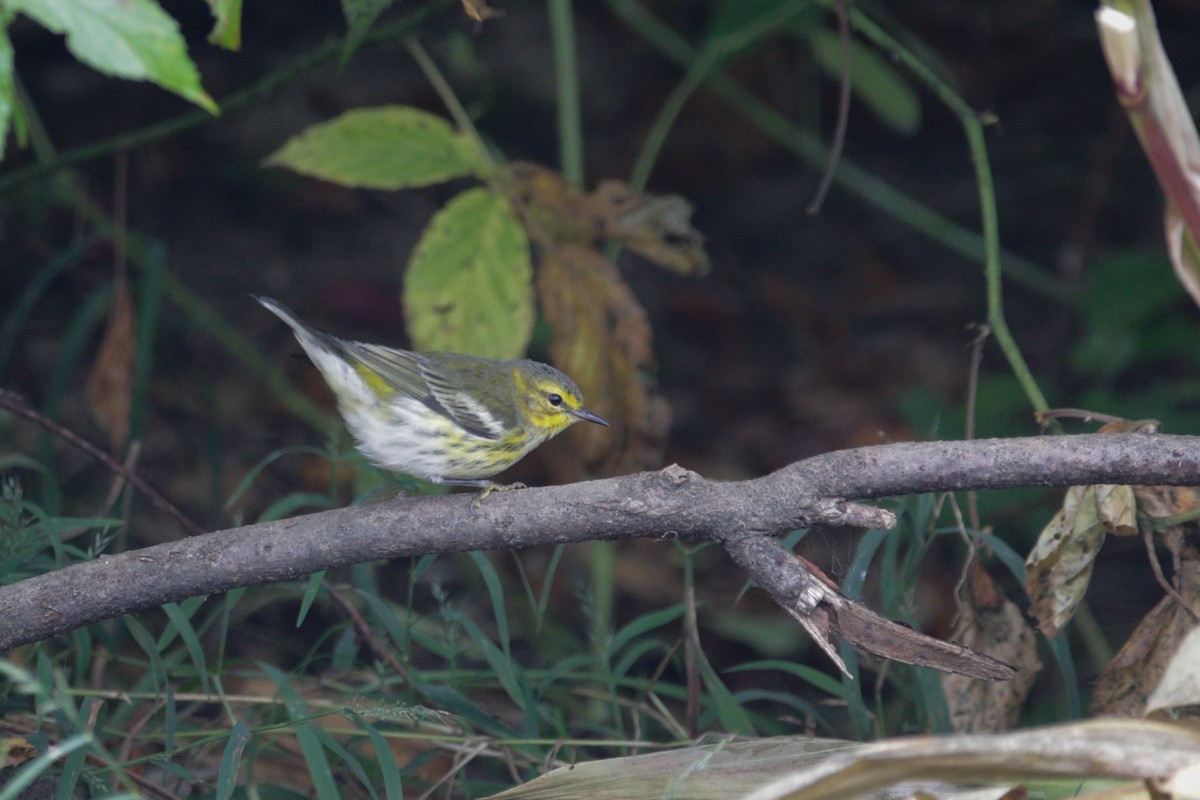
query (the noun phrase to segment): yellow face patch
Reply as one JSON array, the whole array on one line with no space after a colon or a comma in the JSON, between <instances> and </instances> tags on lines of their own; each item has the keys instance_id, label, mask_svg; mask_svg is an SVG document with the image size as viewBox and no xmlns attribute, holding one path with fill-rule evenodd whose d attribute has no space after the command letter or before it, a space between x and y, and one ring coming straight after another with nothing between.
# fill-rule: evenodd
<instances>
[{"instance_id":1,"label":"yellow face patch","mask_svg":"<svg viewBox=\"0 0 1200 800\"><path fill-rule=\"evenodd\" d=\"M548 435L552 435L568 427L577 420L571 413L582 408L582 400L572 387L549 380L527 381L519 370L513 370L513 377L515 385L522 397L521 409L530 425Z\"/></svg>"}]
</instances>

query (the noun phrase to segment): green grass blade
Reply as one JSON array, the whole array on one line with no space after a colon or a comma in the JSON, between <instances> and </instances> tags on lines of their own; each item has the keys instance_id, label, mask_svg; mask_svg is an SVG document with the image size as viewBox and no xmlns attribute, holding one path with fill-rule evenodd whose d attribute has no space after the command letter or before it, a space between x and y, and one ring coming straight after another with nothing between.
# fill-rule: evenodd
<instances>
[{"instance_id":1,"label":"green grass blade","mask_svg":"<svg viewBox=\"0 0 1200 800\"><path fill-rule=\"evenodd\" d=\"M74 266L85 252L95 243L91 237L65 249L49 262L35 272L16 302L7 312L7 318L0 332L0 377L2 377L9 361L18 344L20 330L33 311L38 302L59 275Z\"/></svg>"},{"instance_id":2,"label":"green grass blade","mask_svg":"<svg viewBox=\"0 0 1200 800\"><path fill-rule=\"evenodd\" d=\"M617 680L624 679L633 666L648 653L657 649L668 650L663 642L650 638L635 642L624 651L622 656L611 669L612 677Z\"/></svg>"},{"instance_id":3,"label":"green grass blade","mask_svg":"<svg viewBox=\"0 0 1200 800\"><path fill-rule=\"evenodd\" d=\"M486 556L482 553L476 551L469 554L485 583L490 599L497 626L497 632L500 643L500 647L506 659L511 659L511 650L509 628L503 590L499 576L494 566Z\"/></svg>"},{"instance_id":4,"label":"green grass blade","mask_svg":"<svg viewBox=\"0 0 1200 800\"><path fill-rule=\"evenodd\" d=\"M685 608L683 604L676 604L669 607L644 614L636 618L616 632L608 646L608 652L610 657L618 652L633 639L655 629L663 626L677 619L683 615Z\"/></svg>"},{"instance_id":5,"label":"green grass blade","mask_svg":"<svg viewBox=\"0 0 1200 800\"><path fill-rule=\"evenodd\" d=\"M303 700L293 687L287 675L278 669L263 662L258 662L260 667L275 684L291 719L295 722L293 729L307 766L318 800L340 800L340 795L324 748L314 726L308 721L311 717Z\"/></svg>"},{"instance_id":6,"label":"green grass blade","mask_svg":"<svg viewBox=\"0 0 1200 800\"><path fill-rule=\"evenodd\" d=\"M912 699L915 705L926 713L932 733L943 734L953 733L945 692L938 672L927 667L914 666L909 667L914 673L918 697Z\"/></svg>"},{"instance_id":7,"label":"green grass blade","mask_svg":"<svg viewBox=\"0 0 1200 800\"><path fill-rule=\"evenodd\" d=\"M214 672L219 676L223 671L225 661L230 623L233 611L246 593L246 587L239 587L226 593L222 599L219 610L218 631L218 641L216 665Z\"/></svg>"},{"instance_id":8,"label":"green grass blade","mask_svg":"<svg viewBox=\"0 0 1200 800\"><path fill-rule=\"evenodd\" d=\"M390 744L377 728L360 715L348 709L342 712L367 734L374 750L377 764L384 783L385 797L389 800L403 800L403 791L401 775Z\"/></svg>"},{"instance_id":9,"label":"green grass blade","mask_svg":"<svg viewBox=\"0 0 1200 800\"><path fill-rule=\"evenodd\" d=\"M72 661L73 665L72 678L72 685L82 685L85 679L91 670L93 654L93 638L89 627L75 629L70 633Z\"/></svg>"},{"instance_id":10,"label":"green grass blade","mask_svg":"<svg viewBox=\"0 0 1200 800\"><path fill-rule=\"evenodd\" d=\"M164 747L167 752L173 751L176 747L177 719L177 709L174 689L172 684L168 683L166 687L164 713Z\"/></svg>"},{"instance_id":11,"label":"green grass blade","mask_svg":"<svg viewBox=\"0 0 1200 800\"><path fill-rule=\"evenodd\" d=\"M521 739L518 731L490 714L482 710L463 694L452 687L440 684L427 684L419 687L420 693L439 709L455 715L474 726L479 731L500 738Z\"/></svg>"},{"instance_id":12,"label":"green grass blade","mask_svg":"<svg viewBox=\"0 0 1200 800\"><path fill-rule=\"evenodd\" d=\"M191 598L182 605L172 602L161 607L168 617L168 624L158 643L158 648L161 653L177 632L182 640L194 667L202 690L207 693L209 689L209 678L204 651L190 618L203 602L203 598Z\"/></svg>"},{"instance_id":13,"label":"green grass blade","mask_svg":"<svg viewBox=\"0 0 1200 800\"><path fill-rule=\"evenodd\" d=\"M321 448L306 445L276 449L261 459L252 466L236 487L225 504L226 511L233 508L242 498L265 468L284 456L304 454L313 455L323 458L328 458L328 452Z\"/></svg>"},{"instance_id":14,"label":"green grass blade","mask_svg":"<svg viewBox=\"0 0 1200 800\"><path fill-rule=\"evenodd\" d=\"M532 695L528 683L518 665L486 636L473 620L458 611L448 610L443 612L444 617L461 625L485 659L499 683L513 701L524 710L530 711L528 702Z\"/></svg>"},{"instance_id":15,"label":"green grass blade","mask_svg":"<svg viewBox=\"0 0 1200 800\"><path fill-rule=\"evenodd\" d=\"M157 691L166 684L167 678L166 668L154 638L150 631L132 615L126 615L120 619L133 639L146 655L149 662L150 672L149 678Z\"/></svg>"},{"instance_id":16,"label":"green grass blade","mask_svg":"<svg viewBox=\"0 0 1200 800\"><path fill-rule=\"evenodd\" d=\"M326 571L322 570L309 576L306 588L302 598L301 604L295 625L297 628L301 627L321 587Z\"/></svg>"},{"instance_id":17,"label":"green grass blade","mask_svg":"<svg viewBox=\"0 0 1200 800\"><path fill-rule=\"evenodd\" d=\"M319 727L312 725L311 730L321 742L325 749L332 753L354 774L367 790L373 800L379 800L379 796L359 759L352 754L326 731Z\"/></svg>"},{"instance_id":18,"label":"green grass blade","mask_svg":"<svg viewBox=\"0 0 1200 800\"><path fill-rule=\"evenodd\" d=\"M80 747L70 752L63 760L61 770L58 776L58 786L55 796L56 800L72 800L80 776L85 764L89 749L85 747ZM84 716L88 715L96 701L92 698L88 698L84 702L82 711Z\"/></svg>"},{"instance_id":19,"label":"green grass blade","mask_svg":"<svg viewBox=\"0 0 1200 800\"><path fill-rule=\"evenodd\" d=\"M241 762L242 754L253 735L241 721L237 721L232 728L221 759L216 785L214 800L230 800L236 786L236 781Z\"/></svg>"},{"instance_id":20,"label":"green grass blade","mask_svg":"<svg viewBox=\"0 0 1200 800\"><path fill-rule=\"evenodd\" d=\"M853 731L853 738L858 741L865 741L870 737L872 730L872 719L862 696L863 688L856 650L845 642L838 642L838 653L850 674L841 676L846 704L846 709Z\"/></svg>"},{"instance_id":21,"label":"green grass blade","mask_svg":"<svg viewBox=\"0 0 1200 800\"><path fill-rule=\"evenodd\" d=\"M596 662L592 656L584 654L576 654L563 659L551 668L544 674L535 691L535 697L540 700L545 693L556 681L565 676L570 675L578 670L583 671Z\"/></svg>"},{"instance_id":22,"label":"green grass blade","mask_svg":"<svg viewBox=\"0 0 1200 800\"><path fill-rule=\"evenodd\" d=\"M756 736L757 732L748 715L728 688L716 673L703 650L696 647L696 663L702 680L706 688L712 709L726 731L747 736Z\"/></svg>"},{"instance_id":23,"label":"green grass blade","mask_svg":"<svg viewBox=\"0 0 1200 800\"><path fill-rule=\"evenodd\" d=\"M843 581L842 586L843 593L852 600L858 600L861 596L863 584L872 560L883 541L889 535L889 531L877 530L868 530L864 534L856 549L854 557Z\"/></svg>"},{"instance_id":24,"label":"green grass blade","mask_svg":"<svg viewBox=\"0 0 1200 800\"><path fill-rule=\"evenodd\" d=\"M433 655L443 660L448 660L452 655L446 643L426 634L400 618L392 604L370 592L358 592L357 594L368 607L376 621L382 624L387 631L389 636L397 646L403 648L411 639Z\"/></svg>"},{"instance_id":25,"label":"green grass blade","mask_svg":"<svg viewBox=\"0 0 1200 800\"><path fill-rule=\"evenodd\" d=\"M731 673L761 670L772 670L782 672L797 677L834 698L845 701L845 691L843 686L839 681L824 673L810 666L782 660L761 660L741 664L725 670Z\"/></svg>"},{"instance_id":26,"label":"green grass blade","mask_svg":"<svg viewBox=\"0 0 1200 800\"><path fill-rule=\"evenodd\" d=\"M333 507L333 502L331 498L322 494L306 492L293 492L281 498L270 505L260 514L257 521L262 522L272 521L284 518L303 508L311 507L320 510L327 510Z\"/></svg>"},{"instance_id":27,"label":"green grass blade","mask_svg":"<svg viewBox=\"0 0 1200 800\"><path fill-rule=\"evenodd\" d=\"M556 572L567 545L559 544L554 547L552 555L548 564L541 592L536 605L537 632L541 631L550 600Z\"/></svg>"}]
</instances>

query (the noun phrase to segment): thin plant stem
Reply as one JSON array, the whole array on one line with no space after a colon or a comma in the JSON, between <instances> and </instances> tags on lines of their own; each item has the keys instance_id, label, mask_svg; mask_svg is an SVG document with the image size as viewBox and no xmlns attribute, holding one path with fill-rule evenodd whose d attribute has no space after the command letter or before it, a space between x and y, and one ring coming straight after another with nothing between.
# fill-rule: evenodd
<instances>
[{"instance_id":1,"label":"thin plant stem","mask_svg":"<svg viewBox=\"0 0 1200 800\"><path fill-rule=\"evenodd\" d=\"M962 124L972 158L978 188L984 251L984 263L989 327L1009 365L1035 411L1041 413L1049 410L1049 406L1027 365L1011 333L1004 316L1000 259L998 212L981 118L964 100L899 42L858 9L851 7L850 16L854 27L881 49L894 55L952 111Z\"/></svg>"},{"instance_id":2,"label":"thin plant stem","mask_svg":"<svg viewBox=\"0 0 1200 800\"><path fill-rule=\"evenodd\" d=\"M832 137L828 162L814 198L806 209L807 214L814 215L818 213L835 178L843 152L848 124L852 82L850 43L850 34L846 7L851 0L834 0L833 4L838 25L840 48L841 69L836 126Z\"/></svg>"},{"instance_id":3,"label":"thin plant stem","mask_svg":"<svg viewBox=\"0 0 1200 800\"><path fill-rule=\"evenodd\" d=\"M645 138L642 149L631 172L630 185L637 190L644 189L652 169L670 132L691 96L711 78L722 62L758 39L775 32L785 22L799 12L799 7L789 6L772 13L762 15L743 28L712 37L686 64L685 75L664 102Z\"/></svg>"},{"instance_id":4,"label":"thin plant stem","mask_svg":"<svg viewBox=\"0 0 1200 800\"><path fill-rule=\"evenodd\" d=\"M958 255L973 261L983 261L986 243L980 235L948 219L874 175L843 158L836 175L836 182L864 202ZM705 88L766 135L790 150L807 163L821 166L829 160L828 150L817 137L796 127L788 118L768 106L723 72L714 70L704 81ZM607 0L609 8L630 27L670 59L686 67L699 57L697 50L635 0ZM1011 253L1002 252L1003 268L1010 279L1034 292L1066 304L1075 303L1075 291L1031 261Z\"/></svg>"},{"instance_id":5,"label":"thin plant stem","mask_svg":"<svg viewBox=\"0 0 1200 800\"><path fill-rule=\"evenodd\" d=\"M580 98L573 7L572 0L547 0L555 67L557 118L560 166L565 177L577 187L582 187L584 179L584 162L581 103Z\"/></svg>"},{"instance_id":6,"label":"thin plant stem","mask_svg":"<svg viewBox=\"0 0 1200 800\"><path fill-rule=\"evenodd\" d=\"M629 183L632 188L639 191L645 188L654 165L670 132L687 102L698 88L703 85L718 62L719 56L713 47L703 49L689 65L683 78L666 98L647 134L632 170Z\"/></svg>"},{"instance_id":7,"label":"thin plant stem","mask_svg":"<svg viewBox=\"0 0 1200 800\"><path fill-rule=\"evenodd\" d=\"M104 450L76 433L33 409L16 393L0 388L0 408L41 427L100 463L106 468L141 493L157 508L170 516L191 535L201 535L205 530L192 521L164 496L138 475L119 462Z\"/></svg>"},{"instance_id":8,"label":"thin plant stem","mask_svg":"<svg viewBox=\"0 0 1200 800\"><path fill-rule=\"evenodd\" d=\"M494 161L473 122L445 77L415 36L410 36L405 41L405 46L442 101L451 117L460 131L469 137L483 162L490 168L494 168Z\"/></svg>"}]
</instances>

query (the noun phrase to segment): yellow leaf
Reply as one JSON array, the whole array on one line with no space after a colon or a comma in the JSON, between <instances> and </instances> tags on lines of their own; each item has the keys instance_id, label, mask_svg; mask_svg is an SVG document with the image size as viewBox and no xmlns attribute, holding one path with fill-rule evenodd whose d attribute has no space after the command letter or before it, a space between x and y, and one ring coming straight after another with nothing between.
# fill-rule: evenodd
<instances>
[{"instance_id":1,"label":"yellow leaf","mask_svg":"<svg viewBox=\"0 0 1200 800\"><path fill-rule=\"evenodd\" d=\"M531 262L527 237L508 200L480 187L458 195L434 216L413 253L405 280L404 299L407 327L417 350L452 351L497 358L515 358L523 355L530 339L534 318Z\"/></svg>"}]
</instances>

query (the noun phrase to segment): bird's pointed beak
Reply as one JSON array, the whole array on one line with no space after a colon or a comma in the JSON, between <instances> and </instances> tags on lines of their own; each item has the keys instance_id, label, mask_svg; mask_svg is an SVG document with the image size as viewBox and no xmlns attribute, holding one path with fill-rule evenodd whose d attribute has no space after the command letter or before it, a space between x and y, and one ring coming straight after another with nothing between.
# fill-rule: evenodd
<instances>
[{"instance_id":1,"label":"bird's pointed beak","mask_svg":"<svg viewBox=\"0 0 1200 800\"><path fill-rule=\"evenodd\" d=\"M609 423L597 415L585 409L581 408L570 412L572 416L579 420L584 420L605 426L610 427Z\"/></svg>"}]
</instances>

